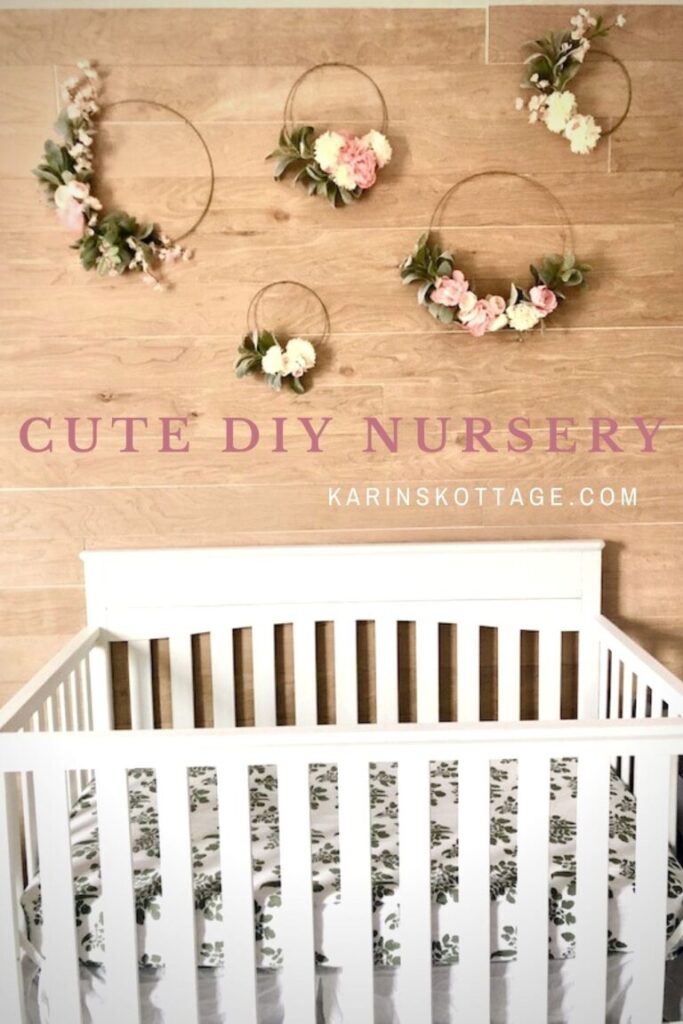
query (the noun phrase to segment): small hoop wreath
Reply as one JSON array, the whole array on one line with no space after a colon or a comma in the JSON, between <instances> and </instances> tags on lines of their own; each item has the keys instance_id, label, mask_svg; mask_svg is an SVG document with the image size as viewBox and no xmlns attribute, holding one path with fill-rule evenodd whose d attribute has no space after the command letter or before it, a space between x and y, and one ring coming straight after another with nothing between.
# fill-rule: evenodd
<instances>
[{"instance_id":1,"label":"small hoop wreath","mask_svg":"<svg viewBox=\"0 0 683 1024\"><path fill-rule=\"evenodd\" d=\"M145 281L154 285L156 290L166 289L156 272L161 264L179 259L189 260L193 254L179 244L194 233L207 215L213 198L215 175L212 157L205 140L195 125L181 113L168 105L153 100L132 98L113 102L103 106L99 103L101 79L95 67L87 60L78 63L79 73L67 80L62 87L62 97L65 103L55 126L63 141L59 143L49 140L45 143L43 160L33 172L42 184L48 200L55 208L59 222L76 239L71 247L78 250L81 263L86 270L95 269L101 276L118 276L131 271L141 272ZM98 123L104 111L128 104L144 104L172 114L190 128L200 143L207 159L209 171L209 185L202 209L192 225L173 241L153 223L142 223L128 213L118 210L104 212L102 203L92 191L94 176L94 146Z\"/></svg>"},{"instance_id":2,"label":"small hoop wreath","mask_svg":"<svg viewBox=\"0 0 683 1024\"><path fill-rule=\"evenodd\" d=\"M299 395L305 392L303 376L315 366L317 353L314 344L308 339L296 336L281 342L273 331L263 328L258 319L259 305L265 294L274 288L288 285L301 289L315 298L323 314L323 328L319 341L319 345L327 340L331 331L329 312L321 297L309 286L293 280L281 280L264 285L251 299L247 312L247 333L239 347L235 365L236 376L241 379L251 374L264 373L266 383L276 391L280 391L284 382Z\"/></svg>"},{"instance_id":3,"label":"small hoop wreath","mask_svg":"<svg viewBox=\"0 0 683 1024\"><path fill-rule=\"evenodd\" d=\"M586 155L596 147L601 137L605 138L617 131L628 117L632 100L632 85L629 73L623 62L611 53L592 47L593 40L607 36L613 27L624 28L626 18L620 13L610 25L606 25L602 16L594 17L587 8L582 8L570 21L570 28L562 32L554 32L525 44L533 50L525 62L527 66L526 78L521 84L522 89L532 89L536 92L527 103L522 96L516 99L517 110L527 110L529 123L542 123L554 134L562 135L569 142L572 153ZM575 96L568 86L581 70L588 52L610 60L620 68L627 83L627 100L621 116L605 131L591 114L580 114Z\"/></svg>"},{"instance_id":4,"label":"small hoop wreath","mask_svg":"<svg viewBox=\"0 0 683 1024\"><path fill-rule=\"evenodd\" d=\"M309 195L322 195L334 206L349 205L363 196L376 182L377 172L386 166L392 158L392 148L387 138L388 124L388 110L385 98L380 88L367 72L354 65L341 62L327 62L315 65L304 72L292 85L285 103L282 126L277 147L266 159L277 159L274 175L276 181L281 180L289 170L294 172L294 181L307 187ZM358 73L372 85L382 109L380 129L372 129L361 137L342 131L329 130L317 135L314 126L296 124L293 111L294 103L299 87L309 75L328 67L346 68Z\"/></svg>"},{"instance_id":5,"label":"small hoop wreath","mask_svg":"<svg viewBox=\"0 0 683 1024\"><path fill-rule=\"evenodd\" d=\"M523 333L543 324L565 298L565 289L583 284L590 267L577 261L572 250L571 229L564 208L552 192L534 178L512 172L494 170L477 173L462 179L446 191L437 204L427 230L419 239L412 253L401 263L400 272L404 284L419 283L417 299L435 319L444 324L457 325L478 339L487 333L505 330ZM434 237L435 226L449 199L467 182L491 176L515 177L529 182L551 200L562 232L563 253L543 256L538 266L531 264L532 283L526 287L511 282L508 300L499 295L478 296L450 251L442 249Z\"/></svg>"}]
</instances>

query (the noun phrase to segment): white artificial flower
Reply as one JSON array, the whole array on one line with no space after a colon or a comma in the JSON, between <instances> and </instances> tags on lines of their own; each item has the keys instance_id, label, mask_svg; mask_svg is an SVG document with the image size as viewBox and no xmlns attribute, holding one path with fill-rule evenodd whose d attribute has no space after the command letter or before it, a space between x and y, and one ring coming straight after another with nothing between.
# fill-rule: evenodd
<instances>
[{"instance_id":1,"label":"white artificial flower","mask_svg":"<svg viewBox=\"0 0 683 1024\"><path fill-rule=\"evenodd\" d=\"M569 91L562 92L556 91L547 96L544 114L544 122L550 131L558 134L564 131L569 121L576 111L576 100L574 94Z\"/></svg>"},{"instance_id":2,"label":"white artificial flower","mask_svg":"<svg viewBox=\"0 0 683 1024\"><path fill-rule=\"evenodd\" d=\"M576 114L569 122L564 131L564 135L569 140L571 152L581 155L586 155L595 148L599 140L602 130L591 115L584 115Z\"/></svg>"},{"instance_id":3,"label":"white artificial flower","mask_svg":"<svg viewBox=\"0 0 683 1024\"><path fill-rule=\"evenodd\" d=\"M393 153L391 145L385 135L376 130L372 129L361 140L366 146L372 150L376 158L377 165L380 169L386 166L391 160Z\"/></svg>"},{"instance_id":4,"label":"white artificial flower","mask_svg":"<svg viewBox=\"0 0 683 1024\"><path fill-rule=\"evenodd\" d=\"M339 153L345 143L344 136L337 132L327 131L319 136L315 141L314 146L314 152L315 160L324 172L330 173L337 163Z\"/></svg>"},{"instance_id":5,"label":"white artificial flower","mask_svg":"<svg viewBox=\"0 0 683 1024\"><path fill-rule=\"evenodd\" d=\"M572 59L578 63L583 63L587 53L590 48L590 42L586 37L582 38L578 47L572 52Z\"/></svg>"},{"instance_id":6,"label":"white artificial flower","mask_svg":"<svg viewBox=\"0 0 683 1024\"><path fill-rule=\"evenodd\" d=\"M525 106L525 102L523 97L517 97L515 101L515 110L521 111Z\"/></svg>"},{"instance_id":7,"label":"white artificial flower","mask_svg":"<svg viewBox=\"0 0 683 1024\"><path fill-rule=\"evenodd\" d=\"M311 342L302 338L293 338L287 343L284 356L285 373L291 373L292 376L299 377L305 372L313 367L316 361L316 354L315 349Z\"/></svg>"},{"instance_id":8,"label":"white artificial flower","mask_svg":"<svg viewBox=\"0 0 683 1024\"><path fill-rule=\"evenodd\" d=\"M92 145L92 136L82 129L79 129L77 136L78 142L83 146L87 148Z\"/></svg>"},{"instance_id":9,"label":"white artificial flower","mask_svg":"<svg viewBox=\"0 0 683 1024\"><path fill-rule=\"evenodd\" d=\"M619 28L624 28L626 24L626 17L622 14L618 14L615 20L615 25Z\"/></svg>"},{"instance_id":10,"label":"white artificial flower","mask_svg":"<svg viewBox=\"0 0 683 1024\"><path fill-rule=\"evenodd\" d=\"M507 312L507 319L510 327L515 330L520 332L524 332L534 328L540 320L540 316L534 306L529 302L523 301L508 307Z\"/></svg>"},{"instance_id":11,"label":"white artificial flower","mask_svg":"<svg viewBox=\"0 0 683 1024\"><path fill-rule=\"evenodd\" d=\"M356 183L352 168L346 164L342 164L334 169L331 175L333 182L339 187L352 192L356 187Z\"/></svg>"},{"instance_id":12,"label":"white artificial flower","mask_svg":"<svg viewBox=\"0 0 683 1024\"><path fill-rule=\"evenodd\" d=\"M284 373L284 354L282 349L277 343L269 347L262 359L261 366L264 373L272 375Z\"/></svg>"}]
</instances>

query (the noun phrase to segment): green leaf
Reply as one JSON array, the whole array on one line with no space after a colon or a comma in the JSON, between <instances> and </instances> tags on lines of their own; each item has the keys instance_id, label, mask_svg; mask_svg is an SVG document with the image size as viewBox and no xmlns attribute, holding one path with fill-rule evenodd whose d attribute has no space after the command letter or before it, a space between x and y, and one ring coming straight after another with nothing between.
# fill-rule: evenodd
<instances>
[{"instance_id":1,"label":"green leaf","mask_svg":"<svg viewBox=\"0 0 683 1024\"><path fill-rule=\"evenodd\" d=\"M291 388L298 394L302 394L305 392L305 388L300 378L296 378L290 375L287 379Z\"/></svg>"},{"instance_id":2,"label":"green leaf","mask_svg":"<svg viewBox=\"0 0 683 1024\"><path fill-rule=\"evenodd\" d=\"M277 340L271 332L263 329L258 336L258 348L261 353L264 354L273 346L277 344Z\"/></svg>"}]
</instances>

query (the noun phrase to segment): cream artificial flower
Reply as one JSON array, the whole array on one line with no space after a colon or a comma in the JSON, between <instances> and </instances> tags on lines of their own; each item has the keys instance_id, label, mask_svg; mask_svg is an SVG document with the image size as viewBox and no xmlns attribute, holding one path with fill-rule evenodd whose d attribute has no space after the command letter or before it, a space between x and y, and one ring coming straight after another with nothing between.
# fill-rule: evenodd
<instances>
[{"instance_id":1,"label":"cream artificial flower","mask_svg":"<svg viewBox=\"0 0 683 1024\"><path fill-rule=\"evenodd\" d=\"M564 135L569 140L571 152L581 155L586 155L596 147L602 132L601 128L595 121L592 115L584 115L576 114L569 122L564 131Z\"/></svg>"},{"instance_id":2,"label":"cream artificial flower","mask_svg":"<svg viewBox=\"0 0 683 1024\"><path fill-rule=\"evenodd\" d=\"M321 135L315 140L314 147L314 153L315 159L318 164L325 173L330 173L337 163L340 151L345 143L344 137L338 132L327 131Z\"/></svg>"},{"instance_id":3,"label":"cream artificial flower","mask_svg":"<svg viewBox=\"0 0 683 1024\"><path fill-rule=\"evenodd\" d=\"M284 359L284 354L282 349L277 343L269 347L262 359L261 366L264 373L271 375L282 374L285 366Z\"/></svg>"},{"instance_id":4,"label":"cream artificial flower","mask_svg":"<svg viewBox=\"0 0 683 1024\"><path fill-rule=\"evenodd\" d=\"M393 154L392 148L387 138L379 131L372 129L361 140L367 147L371 149L376 158L377 166L381 169L389 163Z\"/></svg>"},{"instance_id":5,"label":"cream artificial flower","mask_svg":"<svg viewBox=\"0 0 683 1024\"><path fill-rule=\"evenodd\" d=\"M356 187L356 182L352 168L347 164L343 164L333 169L331 173L332 180L338 187L353 192Z\"/></svg>"},{"instance_id":6,"label":"cream artificial flower","mask_svg":"<svg viewBox=\"0 0 683 1024\"><path fill-rule=\"evenodd\" d=\"M304 372L314 367L316 360L316 353L313 344L308 340L301 338L293 338L288 341L284 355L284 362L287 369L285 372L290 372L294 376L300 376Z\"/></svg>"},{"instance_id":7,"label":"cream artificial flower","mask_svg":"<svg viewBox=\"0 0 683 1024\"><path fill-rule=\"evenodd\" d=\"M509 320L507 313L501 313L490 323L487 329L490 332L496 332L499 330L508 326Z\"/></svg>"},{"instance_id":8,"label":"cream artificial flower","mask_svg":"<svg viewBox=\"0 0 683 1024\"><path fill-rule=\"evenodd\" d=\"M576 100L574 94L569 91L560 92L556 90L547 97L543 118L546 125L551 132L559 134L563 132L571 118L576 111Z\"/></svg>"},{"instance_id":9,"label":"cream artificial flower","mask_svg":"<svg viewBox=\"0 0 683 1024\"><path fill-rule=\"evenodd\" d=\"M523 301L508 307L507 312L507 317L509 325L512 329L522 332L528 331L536 326L540 318L538 312L530 302Z\"/></svg>"}]
</instances>

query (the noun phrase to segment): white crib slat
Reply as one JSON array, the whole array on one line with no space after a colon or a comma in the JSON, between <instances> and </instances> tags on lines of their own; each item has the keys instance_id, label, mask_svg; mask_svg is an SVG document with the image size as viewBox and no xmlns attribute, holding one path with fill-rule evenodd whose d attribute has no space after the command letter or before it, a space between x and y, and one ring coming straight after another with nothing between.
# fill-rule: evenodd
<instances>
[{"instance_id":1,"label":"white crib slat","mask_svg":"<svg viewBox=\"0 0 683 1024\"><path fill-rule=\"evenodd\" d=\"M152 672L150 643L146 640L128 640L128 662L131 720L133 730L144 729L152 729L154 725L153 698L152 693Z\"/></svg>"},{"instance_id":2,"label":"white crib slat","mask_svg":"<svg viewBox=\"0 0 683 1024\"><path fill-rule=\"evenodd\" d=\"M36 825L34 789L33 777L31 773L26 772L21 774L21 784L24 836L25 857L28 880L31 880L38 868L38 855ZM30 731L34 731L34 722L32 722Z\"/></svg>"},{"instance_id":3,"label":"white crib slat","mask_svg":"<svg viewBox=\"0 0 683 1024\"><path fill-rule=\"evenodd\" d=\"M80 998L78 950L76 932L68 798L65 773L50 766L37 768L34 774L38 837L40 856L41 890L43 921L43 951L46 959L44 970L50 996L50 1012L56 1021L80 1024L82 1019Z\"/></svg>"},{"instance_id":4,"label":"white crib slat","mask_svg":"<svg viewBox=\"0 0 683 1024\"><path fill-rule=\"evenodd\" d=\"M611 682L609 698L609 705L608 714L610 719L619 719L619 707L623 667L623 663L613 657L611 668Z\"/></svg>"},{"instance_id":5,"label":"white crib slat","mask_svg":"<svg viewBox=\"0 0 683 1024\"><path fill-rule=\"evenodd\" d=\"M189 815L189 798L187 768L181 763L169 761L156 768L160 855L162 886L161 924L165 938L164 945L165 976L169 987L168 1011L166 1024L198 1024L197 962L192 860Z\"/></svg>"},{"instance_id":6,"label":"white crib slat","mask_svg":"<svg viewBox=\"0 0 683 1024\"><path fill-rule=\"evenodd\" d=\"M355 619L337 618L334 623L335 700L337 725L350 725L358 723L358 682L357 659L357 623Z\"/></svg>"},{"instance_id":7,"label":"white crib slat","mask_svg":"<svg viewBox=\"0 0 683 1024\"><path fill-rule=\"evenodd\" d=\"M103 1007L107 1024L140 1024L140 1012L135 901L133 882L127 770L115 767L98 770L96 777L97 813L102 884L102 897L105 938L105 956L107 987L107 998Z\"/></svg>"},{"instance_id":8,"label":"white crib slat","mask_svg":"<svg viewBox=\"0 0 683 1024\"><path fill-rule=\"evenodd\" d=\"M578 670L578 718L583 721L599 718L599 645L596 637L592 631L584 627L579 631Z\"/></svg>"},{"instance_id":9,"label":"white crib slat","mask_svg":"<svg viewBox=\"0 0 683 1024\"><path fill-rule=\"evenodd\" d=\"M310 619L295 620L293 624L293 639L295 694L295 720L297 725L316 726L318 720L317 697L316 634L316 622Z\"/></svg>"},{"instance_id":10,"label":"white crib slat","mask_svg":"<svg viewBox=\"0 0 683 1024\"><path fill-rule=\"evenodd\" d=\"M659 754L653 744L653 752L639 754L636 760L636 851L635 954L633 1018L637 1021L662 1021L666 944L666 923L668 880L668 835L669 813L670 759L666 754Z\"/></svg>"},{"instance_id":11,"label":"white crib slat","mask_svg":"<svg viewBox=\"0 0 683 1024\"><path fill-rule=\"evenodd\" d=\"M400 918L401 965L398 974L397 1007L401 1024L423 1024L431 1020L432 992L431 908L430 777L430 765L428 760L407 758L399 762L398 776Z\"/></svg>"},{"instance_id":12,"label":"white crib slat","mask_svg":"<svg viewBox=\"0 0 683 1024\"><path fill-rule=\"evenodd\" d=\"M470 623L457 623L457 718L459 722L474 722L479 721L480 709L480 630L478 625Z\"/></svg>"},{"instance_id":13,"label":"white crib slat","mask_svg":"<svg viewBox=\"0 0 683 1024\"><path fill-rule=\"evenodd\" d=\"M20 833L15 779L13 775L0 774L0 966L0 1005L5 1024L25 1024L26 1018L24 1006L22 974L20 964L21 956L18 908L22 885Z\"/></svg>"},{"instance_id":14,"label":"white crib slat","mask_svg":"<svg viewBox=\"0 0 683 1024\"><path fill-rule=\"evenodd\" d=\"M230 728L235 726L235 693L233 631L230 627L212 630L210 639L212 691L214 726L218 728Z\"/></svg>"},{"instance_id":15,"label":"white crib slat","mask_svg":"<svg viewBox=\"0 0 683 1024\"><path fill-rule=\"evenodd\" d=\"M185 634L177 634L169 637L170 677L173 727L179 729L193 729L195 724L193 663L192 654L192 637Z\"/></svg>"},{"instance_id":16,"label":"white crib slat","mask_svg":"<svg viewBox=\"0 0 683 1024\"><path fill-rule=\"evenodd\" d=\"M519 721L521 705L520 678L521 672L521 632L514 626L499 626L498 631L498 720L505 722Z\"/></svg>"},{"instance_id":17,"label":"white crib slat","mask_svg":"<svg viewBox=\"0 0 683 1024\"><path fill-rule=\"evenodd\" d=\"M439 723L439 622L432 619L417 619L416 624L416 679L417 701L417 721L421 723Z\"/></svg>"},{"instance_id":18,"label":"white crib slat","mask_svg":"<svg viewBox=\"0 0 683 1024\"><path fill-rule=\"evenodd\" d=\"M378 618L375 623L376 683L376 704L377 724L385 725L398 723L398 647L397 624L395 620Z\"/></svg>"},{"instance_id":19,"label":"white crib slat","mask_svg":"<svg viewBox=\"0 0 683 1024\"><path fill-rule=\"evenodd\" d=\"M286 1024L315 1024L315 970L314 959L315 947L313 913L309 768L305 763L283 759L278 764L278 795L280 834L280 855L282 886L282 905L281 909L283 960L283 993Z\"/></svg>"},{"instance_id":20,"label":"white crib slat","mask_svg":"<svg viewBox=\"0 0 683 1024\"><path fill-rule=\"evenodd\" d=\"M93 730L104 731L112 729L114 721L111 669L110 644L102 639L89 653L87 660L91 710L92 726Z\"/></svg>"},{"instance_id":21,"label":"white crib slat","mask_svg":"<svg viewBox=\"0 0 683 1024\"><path fill-rule=\"evenodd\" d=\"M345 1021L373 1021L374 996L372 907L369 776L369 763L356 758L339 764L339 839L344 938L343 944L344 958L339 979L342 1016Z\"/></svg>"},{"instance_id":22,"label":"white crib slat","mask_svg":"<svg viewBox=\"0 0 683 1024\"><path fill-rule=\"evenodd\" d=\"M251 938L254 934L252 856L249 796L248 767L244 765L227 762L217 768L217 784L221 865L224 955L226 1019L243 1024L257 1024L255 944Z\"/></svg>"},{"instance_id":23,"label":"white crib slat","mask_svg":"<svg viewBox=\"0 0 683 1024\"><path fill-rule=\"evenodd\" d=\"M544 626L539 632L539 682L538 691L539 721L559 721L561 716L561 682L562 660L562 632L558 629Z\"/></svg>"},{"instance_id":24,"label":"white crib slat","mask_svg":"<svg viewBox=\"0 0 683 1024\"><path fill-rule=\"evenodd\" d=\"M252 633L254 704L255 722L256 726L273 726L277 724L274 629L273 625L265 623L252 626Z\"/></svg>"},{"instance_id":25,"label":"white crib slat","mask_svg":"<svg viewBox=\"0 0 683 1024\"><path fill-rule=\"evenodd\" d=\"M548 759L525 754L519 758L518 793L518 888L517 902L520 909L517 938L517 976L515 980L513 1019L518 1019L526 1024L548 1024L548 942L549 808L550 800ZM528 997L533 992L533 1000Z\"/></svg>"},{"instance_id":26,"label":"white crib slat","mask_svg":"<svg viewBox=\"0 0 683 1024\"><path fill-rule=\"evenodd\" d=\"M606 983L607 961L610 764L609 755L590 752L581 754L577 768L577 880L575 936L578 973L577 1018L586 1024L604 1024L606 1017Z\"/></svg>"},{"instance_id":27,"label":"white crib slat","mask_svg":"<svg viewBox=\"0 0 683 1024\"><path fill-rule=\"evenodd\" d=\"M645 681L639 674L636 678L636 706L635 717L638 719L645 719L647 712L647 686Z\"/></svg>"},{"instance_id":28,"label":"white crib slat","mask_svg":"<svg viewBox=\"0 0 683 1024\"><path fill-rule=\"evenodd\" d=\"M467 985L460 989L457 1005L457 1024L488 1024L490 1017L490 841L489 833L490 781L489 763L479 757L470 756L459 760L458 838L459 842L459 918L461 923L459 968L463 978L467 978Z\"/></svg>"},{"instance_id":29,"label":"white crib slat","mask_svg":"<svg viewBox=\"0 0 683 1024\"><path fill-rule=\"evenodd\" d=\"M608 700L609 684L610 662L610 650L606 643L603 642L600 647L599 674L599 704L598 717L605 720L608 716Z\"/></svg>"}]
</instances>

